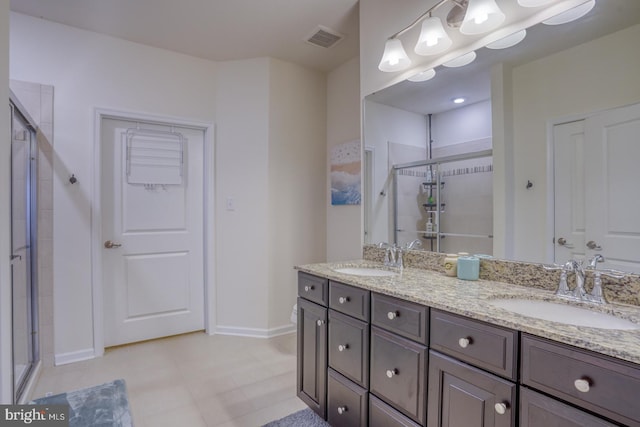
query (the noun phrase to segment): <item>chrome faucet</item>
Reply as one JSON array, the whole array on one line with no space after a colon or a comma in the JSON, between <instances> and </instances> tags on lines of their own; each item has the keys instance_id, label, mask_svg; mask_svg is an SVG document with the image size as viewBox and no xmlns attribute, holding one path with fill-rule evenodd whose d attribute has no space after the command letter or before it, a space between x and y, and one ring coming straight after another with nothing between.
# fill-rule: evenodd
<instances>
[{"instance_id":1,"label":"chrome faucet","mask_svg":"<svg viewBox=\"0 0 640 427\"><path fill-rule=\"evenodd\" d=\"M416 239L404 245L405 250L409 250L413 249L417 247L422 247L422 242L418 239Z\"/></svg>"},{"instance_id":2,"label":"chrome faucet","mask_svg":"<svg viewBox=\"0 0 640 427\"><path fill-rule=\"evenodd\" d=\"M570 260L562 266L542 266L548 270L561 270L561 274L559 284L555 294L559 297L571 300L599 304L606 304L607 302L603 291L601 275L619 279L625 277L625 273L614 270L597 270L597 264L605 260L602 255L597 254L589 260L585 268L583 260ZM593 290L588 294L585 289L585 285L586 271L593 271ZM572 272L575 274L575 280L576 284L574 289L570 289L567 283L567 275Z\"/></svg>"},{"instance_id":3,"label":"chrome faucet","mask_svg":"<svg viewBox=\"0 0 640 427\"><path fill-rule=\"evenodd\" d=\"M398 268L401 270L403 269L403 249L395 244L391 245L387 243L382 242L378 244L378 248L384 248L385 250L384 266Z\"/></svg>"}]
</instances>

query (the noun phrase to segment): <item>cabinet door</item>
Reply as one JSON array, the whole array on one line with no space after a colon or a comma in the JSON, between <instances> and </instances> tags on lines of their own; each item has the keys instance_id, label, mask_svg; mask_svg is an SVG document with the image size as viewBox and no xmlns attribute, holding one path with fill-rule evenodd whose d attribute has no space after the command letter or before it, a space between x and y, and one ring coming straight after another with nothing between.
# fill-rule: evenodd
<instances>
[{"instance_id":1,"label":"cabinet door","mask_svg":"<svg viewBox=\"0 0 640 427\"><path fill-rule=\"evenodd\" d=\"M297 299L298 319L297 388L297 395L302 400L320 416L326 419L326 386L327 364L327 308L323 307L300 298Z\"/></svg>"},{"instance_id":2,"label":"cabinet door","mask_svg":"<svg viewBox=\"0 0 640 427\"><path fill-rule=\"evenodd\" d=\"M515 384L436 352L430 350L429 359L429 373L427 427L507 427L516 425L516 411L513 405L516 401L516 388Z\"/></svg>"},{"instance_id":3,"label":"cabinet door","mask_svg":"<svg viewBox=\"0 0 640 427\"><path fill-rule=\"evenodd\" d=\"M578 409L551 398L535 392L525 387L522 387L520 397L520 427L614 427L614 425Z\"/></svg>"},{"instance_id":4,"label":"cabinet door","mask_svg":"<svg viewBox=\"0 0 640 427\"><path fill-rule=\"evenodd\" d=\"M329 312L328 362L329 366L361 386L367 388L369 383L369 324L331 310L332 308Z\"/></svg>"},{"instance_id":5,"label":"cabinet door","mask_svg":"<svg viewBox=\"0 0 640 427\"><path fill-rule=\"evenodd\" d=\"M374 394L417 422L423 425L425 418L425 405L427 354L426 347L375 327L371 328L370 392Z\"/></svg>"}]
</instances>

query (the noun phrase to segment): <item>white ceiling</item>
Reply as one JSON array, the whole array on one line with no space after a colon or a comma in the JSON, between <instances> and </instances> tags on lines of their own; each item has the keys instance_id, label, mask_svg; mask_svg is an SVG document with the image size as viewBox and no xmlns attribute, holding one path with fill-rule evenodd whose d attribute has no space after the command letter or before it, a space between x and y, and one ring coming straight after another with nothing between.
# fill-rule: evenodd
<instances>
[{"instance_id":1,"label":"white ceiling","mask_svg":"<svg viewBox=\"0 0 640 427\"><path fill-rule=\"evenodd\" d=\"M234 60L269 56L323 71L329 71L359 54L359 27L358 0L103 0L11 0L11 10L33 16L79 28L105 34L139 43L216 61ZM345 35L344 39L333 47L326 49L304 42L321 25Z\"/></svg>"},{"instance_id":2,"label":"white ceiling","mask_svg":"<svg viewBox=\"0 0 640 427\"><path fill-rule=\"evenodd\" d=\"M366 97L372 101L421 114L436 114L469 104L490 99L490 66L497 63L505 63L516 66L589 41L630 26L640 23L640 0L597 0L595 8L586 16L575 22L557 26L537 25L529 29L526 39L518 45L508 49L500 50L478 49L477 59L471 64L461 68L452 68L436 67L436 76L431 80L420 83L404 81ZM455 106L451 100L456 97L464 97L468 100L466 104Z\"/></svg>"}]
</instances>

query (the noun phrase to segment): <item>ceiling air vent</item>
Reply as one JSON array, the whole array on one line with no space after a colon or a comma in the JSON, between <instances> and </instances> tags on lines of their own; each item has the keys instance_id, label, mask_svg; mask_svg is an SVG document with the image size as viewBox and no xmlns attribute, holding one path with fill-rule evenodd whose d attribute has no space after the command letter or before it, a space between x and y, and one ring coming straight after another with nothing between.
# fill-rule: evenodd
<instances>
[{"instance_id":1,"label":"ceiling air vent","mask_svg":"<svg viewBox=\"0 0 640 427\"><path fill-rule=\"evenodd\" d=\"M329 28L323 26L319 26L304 40L308 43L324 48L330 48L334 46L340 42L344 37L343 35Z\"/></svg>"}]
</instances>

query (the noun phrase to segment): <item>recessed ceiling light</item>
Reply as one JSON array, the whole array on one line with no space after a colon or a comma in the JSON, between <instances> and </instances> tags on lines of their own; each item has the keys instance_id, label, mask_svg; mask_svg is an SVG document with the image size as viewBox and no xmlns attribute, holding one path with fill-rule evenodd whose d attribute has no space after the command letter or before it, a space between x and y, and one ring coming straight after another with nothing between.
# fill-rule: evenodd
<instances>
[{"instance_id":1,"label":"recessed ceiling light","mask_svg":"<svg viewBox=\"0 0 640 427\"><path fill-rule=\"evenodd\" d=\"M416 74L406 79L412 82L421 82L429 80L433 78L436 74L435 70L433 69L428 69L430 70L423 71Z\"/></svg>"},{"instance_id":2,"label":"recessed ceiling light","mask_svg":"<svg viewBox=\"0 0 640 427\"><path fill-rule=\"evenodd\" d=\"M592 10L595 5L595 0L590 0L590 1L561 13L543 22L543 24L550 25L558 25L563 24L574 21L582 17Z\"/></svg>"},{"instance_id":3,"label":"recessed ceiling light","mask_svg":"<svg viewBox=\"0 0 640 427\"><path fill-rule=\"evenodd\" d=\"M453 101L455 104L461 104L465 102L466 100L466 99L462 97L457 97L459 98L454 98Z\"/></svg>"},{"instance_id":4,"label":"recessed ceiling light","mask_svg":"<svg viewBox=\"0 0 640 427\"><path fill-rule=\"evenodd\" d=\"M475 51L473 51L458 57L450 61L444 63L443 66L453 68L457 67L461 67L469 64L476 59L476 55Z\"/></svg>"}]
</instances>

